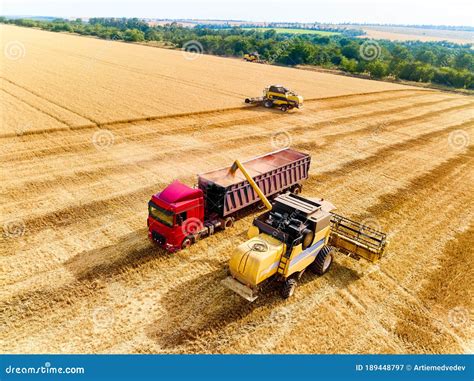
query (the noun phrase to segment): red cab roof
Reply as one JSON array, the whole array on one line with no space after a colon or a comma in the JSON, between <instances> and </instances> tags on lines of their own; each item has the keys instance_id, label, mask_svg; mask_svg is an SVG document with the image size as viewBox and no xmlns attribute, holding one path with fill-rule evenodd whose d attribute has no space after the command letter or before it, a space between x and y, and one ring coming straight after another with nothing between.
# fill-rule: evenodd
<instances>
[{"instance_id":1,"label":"red cab roof","mask_svg":"<svg viewBox=\"0 0 474 381\"><path fill-rule=\"evenodd\" d=\"M154 196L169 204L174 204L194 199L202 196L202 191L199 189L192 188L182 183L177 180L175 180L162 191Z\"/></svg>"}]
</instances>

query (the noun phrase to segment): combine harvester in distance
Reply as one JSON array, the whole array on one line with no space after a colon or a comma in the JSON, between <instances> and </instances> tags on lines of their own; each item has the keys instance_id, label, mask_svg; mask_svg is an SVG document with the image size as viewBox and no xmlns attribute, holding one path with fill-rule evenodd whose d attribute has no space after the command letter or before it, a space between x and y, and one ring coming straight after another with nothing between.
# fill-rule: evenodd
<instances>
[{"instance_id":1,"label":"combine harvester in distance","mask_svg":"<svg viewBox=\"0 0 474 381\"><path fill-rule=\"evenodd\" d=\"M303 105L303 97L288 89L281 85L272 85L264 89L262 97L248 98L245 99L245 103L250 104L262 105L267 108L279 107L281 111L285 112L294 108L301 108Z\"/></svg>"}]
</instances>

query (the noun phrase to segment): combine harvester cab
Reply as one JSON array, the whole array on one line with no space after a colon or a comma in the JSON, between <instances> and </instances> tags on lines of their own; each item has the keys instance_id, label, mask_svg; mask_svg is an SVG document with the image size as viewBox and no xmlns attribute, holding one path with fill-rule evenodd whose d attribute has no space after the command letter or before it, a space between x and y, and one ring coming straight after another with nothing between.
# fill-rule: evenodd
<instances>
[{"instance_id":1,"label":"combine harvester cab","mask_svg":"<svg viewBox=\"0 0 474 381\"><path fill-rule=\"evenodd\" d=\"M243 209L256 204L260 201L260 197L243 173L238 168L234 171L231 167L227 167L199 175L197 188L192 188L176 180L162 191L152 196L149 205L148 226L150 239L170 251L186 248L196 241L220 230L232 227L236 214ZM309 155L290 149L283 149L250 160L244 163L251 173L251 180L257 184L265 196L272 196L289 191L300 193L304 181L308 176L311 159Z\"/></svg>"},{"instance_id":2,"label":"combine harvester cab","mask_svg":"<svg viewBox=\"0 0 474 381\"><path fill-rule=\"evenodd\" d=\"M356 259L363 258L374 263L382 257L386 246L386 235L368 227L333 213L334 207L331 203L323 200L311 200L289 193L277 197L270 210L256 218L248 234L250 239L236 248L229 262L229 276L222 281L224 285L249 301L254 301L264 284L273 279L282 282L282 297L287 298L293 295L298 281L308 267L316 275L322 275L328 271L331 265L335 249Z\"/></svg>"}]
</instances>

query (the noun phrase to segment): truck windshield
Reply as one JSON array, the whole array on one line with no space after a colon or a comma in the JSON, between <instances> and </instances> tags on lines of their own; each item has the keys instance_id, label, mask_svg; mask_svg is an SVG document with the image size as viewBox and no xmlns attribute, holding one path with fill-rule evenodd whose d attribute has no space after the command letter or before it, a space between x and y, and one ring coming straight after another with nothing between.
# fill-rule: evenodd
<instances>
[{"instance_id":1,"label":"truck windshield","mask_svg":"<svg viewBox=\"0 0 474 381\"><path fill-rule=\"evenodd\" d=\"M160 222L170 227L172 227L174 223L174 216L172 212L164 209L151 202L149 202L149 213L151 217Z\"/></svg>"}]
</instances>

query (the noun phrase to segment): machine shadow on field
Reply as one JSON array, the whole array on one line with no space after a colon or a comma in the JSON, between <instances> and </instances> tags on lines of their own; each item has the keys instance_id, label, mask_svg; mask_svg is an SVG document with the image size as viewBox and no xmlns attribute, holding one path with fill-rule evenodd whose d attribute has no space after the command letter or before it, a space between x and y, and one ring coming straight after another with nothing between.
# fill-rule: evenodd
<instances>
[{"instance_id":1,"label":"machine shadow on field","mask_svg":"<svg viewBox=\"0 0 474 381\"><path fill-rule=\"evenodd\" d=\"M121 237L118 242L111 245L79 253L75 256L64 263L64 267L80 281L87 280L94 280L110 278L120 273L129 268L136 268L152 260L165 260L172 257L166 251L159 247L154 245L148 240L146 227Z\"/></svg>"},{"instance_id":2,"label":"machine shadow on field","mask_svg":"<svg viewBox=\"0 0 474 381\"><path fill-rule=\"evenodd\" d=\"M163 309L163 314L145 329L146 335L164 349L175 350L189 350L186 346L196 344L194 350L203 351L200 344L206 347L205 352L219 353L219 339L224 338L219 333L233 323L238 322L245 324L244 320L250 317L254 311L258 311L256 319L262 318L261 312L266 316L277 307L292 303L294 299L283 300L280 295L280 289L281 285L277 282L271 282L266 286L257 300L251 303L224 287L221 282L227 275L227 266L182 283L165 294L160 301ZM330 271L321 278L309 272L304 274L299 283L294 298L299 299L311 298L311 292L318 293L323 287L332 287L335 291L346 288L352 283L360 279L361 275L352 269L343 266L338 263L334 262Z\"/></svg>"}]
</instances>

